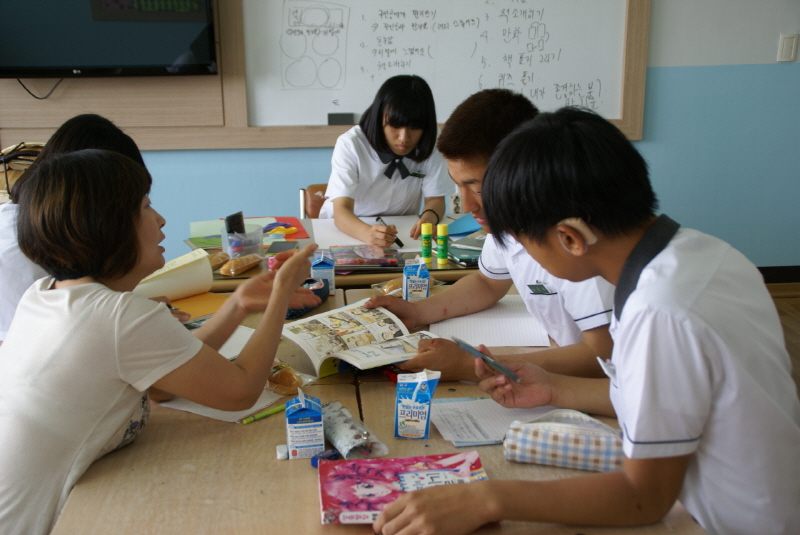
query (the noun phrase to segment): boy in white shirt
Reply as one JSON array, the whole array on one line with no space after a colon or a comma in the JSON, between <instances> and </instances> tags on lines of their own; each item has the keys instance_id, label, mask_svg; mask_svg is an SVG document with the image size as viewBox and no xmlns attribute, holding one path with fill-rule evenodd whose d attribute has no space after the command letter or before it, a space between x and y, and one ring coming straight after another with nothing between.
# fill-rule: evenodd
<instances>
[{"instance_id":1,"label":"boy in white shirt","mask_svg":"<svg viewBox=\"0 0 800 535\"><path fill-rule=\"evenodd\" d=\"M504 236L505 247L499 247L493 236L488 234L481 253L478 272L468 275L443 291L429 298L411 303L392 297L377 297L368 302L367 307L381 306L393 311L410 329L487 309L494 305L514 286L522 297L530 314L539 320L559 347L518 356L558 373L585 376L603 376L595 357L610 358L612 342L608 330L613 302L613 286L601 278L575 282L554 277L525 252L524 248L510 236ZM536 116L538 109L523 95L504 89L489 89L473 94L458 106L447 120L437 143L438 149L445 157L450 175L462 196L464 210L470 212L480 225L487 230L481 195L482 182L488 161L497 145L520 124ZM433 339L420 342L418 356L398 366L407 371L419 371L425 368L442 371L442 380L477 380L472 357L449 340ZM550 291L537 294L530 288L535 285L543 285Z\"/></svg>"},{"instance_id":2,"label":"boy in white shirt","mask_svg":"<svg viewBox=\"0 0 800 535\"><path fill-rule=\"evenodd\" d=\"M615 344L610 362L602 363L609 379L576 378L551 373L526 362L506 361L523 380L514 384L476 362L476 373L482 377L481 388L506 407L525 407L549 404L617 417L623 432L624 460L622 470L552 481L486 481L459 488L434 488L405 495L388 506L373 526L377 533L434 533L446 526L450 533L467 533L487 522L508 519L606 526L641 525L661 520L678 498L704 529L712 535L800 533L800 408L777 312L757 268L727 243L654 214L657 207L644 160L616 127L592 112L568 107L526 123L499 146L488 166L483 197L489 225L495 235L512 234L550 273L573 281L600 275L617 286L611 331Z\"/></svg>"}]
</instances>

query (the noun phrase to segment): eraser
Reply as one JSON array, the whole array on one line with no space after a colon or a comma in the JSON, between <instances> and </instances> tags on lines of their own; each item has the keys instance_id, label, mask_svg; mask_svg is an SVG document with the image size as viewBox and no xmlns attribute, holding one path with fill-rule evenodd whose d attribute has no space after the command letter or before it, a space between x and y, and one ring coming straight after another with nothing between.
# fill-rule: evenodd
<instances>
[{"instance_id":1,"label":"eraser","mask_svg":"<svg viewBox=\"0 0 800 535\"><path fill-rule=\"evenodd\" d=\"M288 460L289 456L288 455L288 449L287 445L283 444L284 445L277 445L276 448L276 456L278 460Z\"/></svg>"}]
</instances>

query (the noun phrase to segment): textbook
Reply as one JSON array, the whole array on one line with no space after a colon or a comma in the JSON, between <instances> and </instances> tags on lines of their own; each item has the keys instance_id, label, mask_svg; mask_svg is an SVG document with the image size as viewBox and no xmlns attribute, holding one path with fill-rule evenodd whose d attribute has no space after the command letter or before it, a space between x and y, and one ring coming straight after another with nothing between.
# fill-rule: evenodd
<instances>
[{"instance_id":1,"label":"textbook","mask_svg":"<svg viewBox=\"0 0 800 535\"><path fill-rule=\"evenodd\" d=\"M437 338L432 333L424 331L410 333L401 320L384 308L367 309L363 307L364 299L354 304L289 323L284 326L282 335L294 344L285 344L283 340L278 351L278 358L299 372L319 377L323 377L337 373L346 367L345 362L361 370L404 361L416 356L419 340L427 338Z\"/></svg>"},{"instance_id":2,"label":"textbook","mask_svg":"<svg viewBox=\"0 0 800 535\"><path fill-rule=\"evenodd\" d=\"M464 483L488 479L477 452L469 451L464 453L431 455L401 458L372 458L330 461L319 460L319 483L322 524L372 524L383 508L404 493L438 485Z\"/></svg>"}]
</instances>

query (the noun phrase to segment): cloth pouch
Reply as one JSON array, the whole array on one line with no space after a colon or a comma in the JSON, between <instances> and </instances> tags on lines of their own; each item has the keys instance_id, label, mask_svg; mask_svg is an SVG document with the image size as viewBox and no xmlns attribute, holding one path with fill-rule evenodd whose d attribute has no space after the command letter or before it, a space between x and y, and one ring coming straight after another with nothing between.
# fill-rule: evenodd
<instances>
[{"instance_id":1,"label":"cloth pouch","mask_svg":"<svg viewBox=\"0 0 800 535\"><path fill-rule=\"evenodd\" d=\"M621 469L623 457L621 432L581 412L567 409L556 409L530 422L515 421L511 423L503 443L505 458L510 461L525 463L532 463L592 471L608 471Z\"/></svg>"}]
</instances>

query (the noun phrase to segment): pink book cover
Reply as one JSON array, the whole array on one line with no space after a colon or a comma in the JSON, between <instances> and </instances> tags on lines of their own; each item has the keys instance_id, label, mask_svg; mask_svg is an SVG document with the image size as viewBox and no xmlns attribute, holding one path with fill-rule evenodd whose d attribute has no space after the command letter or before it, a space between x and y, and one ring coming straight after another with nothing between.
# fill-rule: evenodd
<instances>
[{"instance_id":1,"label":"pink book cover","mask_svg":"<svg viewBox=\"0 0 800 535\"><path fill-rule=\"evenodd\" d=\"M331 461L323 460L319 461L319 480L321 511L322 524L371 524L383 508L404 493L436 485L463 483L488 479L477 452L470 451L461 453L398 458L380 458Z\"/></svg>"}]
</instances>

